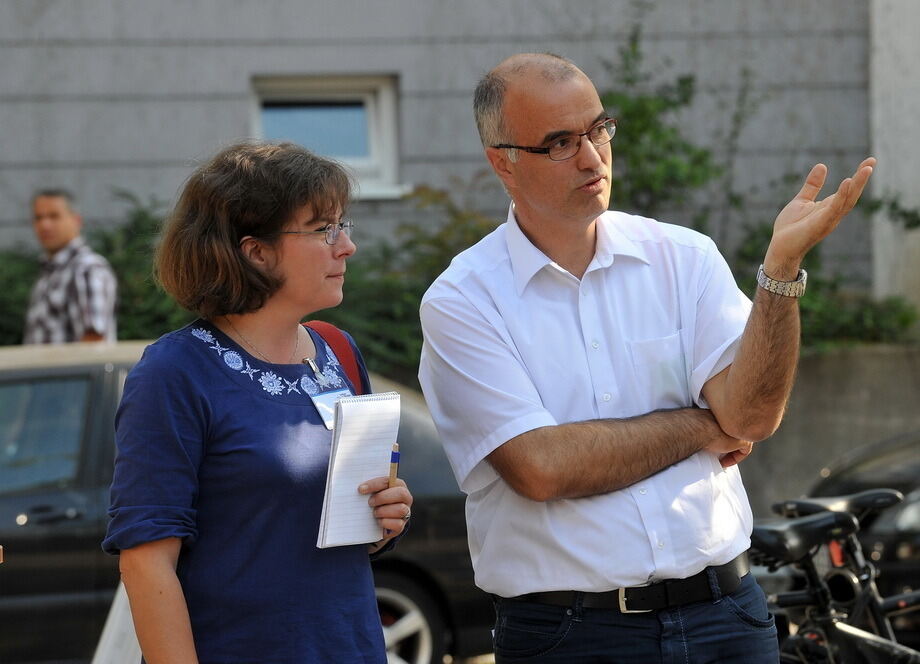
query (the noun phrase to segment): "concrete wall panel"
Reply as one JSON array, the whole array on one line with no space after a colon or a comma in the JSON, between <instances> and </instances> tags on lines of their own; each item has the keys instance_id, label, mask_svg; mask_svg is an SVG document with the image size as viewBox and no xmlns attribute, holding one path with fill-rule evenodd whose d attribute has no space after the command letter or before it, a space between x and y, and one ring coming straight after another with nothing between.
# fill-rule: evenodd
<instances>
[{"instance_id":1,"label":"concrete wall panel","mask_svg":"<svg viewBox=\"0 0 920 664\"><path fill-rule=\"evenodd\" d=\"M531 38L549 34L579 34L586 37L609 31L610 24L626 25L640 14L631 0L584 0L574 5L556 0L506 0L500 3L483 0L417 2L413 0L393 0L369 5L361 0L340 0L336 3L296 0L202 0L192 3L176 0L145 2L141 0L12 0L0 5L0 39L98 39L204 39L220 40L273 39L279 41L347 37L381 41L415 36L420 39L443 40L477 35L486 40ZM866 6L858 0L813 0L805 4L795 0L765 0L743 3L732 0L690 0L681 3L653 2L644 14L650 33L694 32L703 33L738 32L841 31L866 21Z\"/></svg>"},{"instance_id":2,"label":"concrete wall panel","mask_svg":"<svg viewBox=\"0 0 920 664\"><path fill-rule=\"evenodd\" d=\"M768 516L770 504L781 499L803 495L819 478L821 469L852 449L907 432L920 430L920 411L916 406L920 398L920 349L879 345L835 350L830 352L806 354L800 361L797 380L783 424L773 437L756 445L753 454L741 464L741 472L756 515Z\"/></svg>"},{"instance_id":3,"label":"concrete wall panel","mask_svg":"<svg viewBox=\"0 0 920 664\"><path fill-rule=\"evenodd\" d=\"M917 122L917 109L920 105L920 78L916 69L920 61L920 42L916 37L920 32L920 3L903 0L873 0L872 5L872 84L871 88L872 110L871 123L874 152L879 159L879 166L873 178L873 191L882 196L899 195L903 206L916 208L920 206L920 127ZM875 221L873 237L874 265L874 290L877 295L903 294L920 308L920 229L907 230L880 214Z\"/></svg>"},{"instance_id":4,"label":"concrete wall panel","mask_svg":"<svg viewBox=\"0 0 920 664\"><path fill-rule=\"evenodd\" d=\"M21 164L40 162L69 163L78 166L82 163L156 162L180 160L207 155L219 144L251 136L248 97L233 100L176 100L154 103L121 99L117 101L74 101L52 106L39 103L0 104L0 125L4 139L4 161Z\"/></svg>"}]
</instances>

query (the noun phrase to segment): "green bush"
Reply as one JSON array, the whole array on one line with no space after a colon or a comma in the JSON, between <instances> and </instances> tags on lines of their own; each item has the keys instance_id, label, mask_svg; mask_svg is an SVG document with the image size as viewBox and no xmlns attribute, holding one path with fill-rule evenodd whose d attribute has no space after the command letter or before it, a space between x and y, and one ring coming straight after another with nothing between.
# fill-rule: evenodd
<instances>
[{"instance_id":1,"label":"green bush","mask_svg":"<svg viewBox=\"0 0 920 664\"><path fill-rule=\"evenodd\" d=\"M318 316L348 330L361 348L370 369L410 385L417 385L417 370L422 341L418 311L423 294L433 280L444 270L455 255L480 239L497 226L497 222L455 201L448 192L423 186L416 189L407 199L428 212L438 222L429 224L405 224L399 227L394 242L383 241L374 246L365 246L349 263L343 306L322 312ZM455 190L475 187L476 179L470 184L455 183Z\"/></svg>"},{"instance_id":2,"label":"green bush","mask_svg":"<svg viewBox=\"0 0 920 664\"><path fill-rule=\"evenodd\" d=\"M119 190L115 195L128 205L125 222L113 229L97 230L88 235L88 242L109 261L118 279L118 291L117 318L119 339L152 339L180 327L195 317L177 305L155 282L152 273L152 258L163 219L162 204L154 200L145 203L133 194Z\"/></svg>"},{"instance_id":3,"label":"green bush","mask_svg":"<svg viewBox=\"0 0 920 664\"><path fill-rule=\"evenodd\" d=\"M18 248L0 250L0 282L3 286L0 290L0 345L20 344L22 340L25 313L27 309L30 290L39 273L39 265L36 252Z\"/></svg>"},{"instance_id":4,"label":"green bush","mask_svg":"<svg viewBox=\"0 0 920 664\"><path fill-rule=\"evenodd\" d=\"M800 302L802 342L805 347L821 348L848 343L885 342L906 342L912 340L912 327L917 320L917 310L902 297L893 297L877 300L865 294L848 291L842 287L839 278L829 278L822 273L820 245L808 254L808 277L807 292ZM749 226L735 254L732 266L738 285L752 298L756 289L756 272L772 233L772 224L765 223Z\"/></svg>"},{"instance_id":5,"label":"green bush","mask_svg":"<svg viewBox=\"0 0 920 664\"><path fill-rule=\"evenodd\" d=\"M641 27L635 25L626 44L619 49L619 61L606 64L616 88L600 92L601 102L616 118L622 139L614 138L613 147L616 176L613 183L611 198L611 208L656 218L661 209L686 209L692 193L722 174L722 168L715 163L709 150L696 145L683 136L677 116L681 110L691 105L695 95L695 78L688 75L679 76L671 82L653 85L651 74L644 69L644 56L641 46ZM700 208L689 220L697 227L702 226L708 211Z\"/></svg>"}]
</instances>

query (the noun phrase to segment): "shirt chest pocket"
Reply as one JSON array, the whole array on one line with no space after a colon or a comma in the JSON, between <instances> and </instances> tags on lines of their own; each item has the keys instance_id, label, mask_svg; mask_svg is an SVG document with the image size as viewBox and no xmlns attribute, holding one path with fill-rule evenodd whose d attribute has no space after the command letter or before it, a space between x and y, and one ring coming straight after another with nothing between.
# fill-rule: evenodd
<instances>
[{"instance_id":1,"label":"shirt chest pocket","mask_svg":"<svg viewBox=\"0 0 920 664\"><path fill-rule=\"evenodd\" d=\"M648 412L661 409L685 407L690 406L689 389L680 331L665 337L640 340L627 340L627 347L631 360L638 401L644 404Z\"/></svg>"}]
</instances>

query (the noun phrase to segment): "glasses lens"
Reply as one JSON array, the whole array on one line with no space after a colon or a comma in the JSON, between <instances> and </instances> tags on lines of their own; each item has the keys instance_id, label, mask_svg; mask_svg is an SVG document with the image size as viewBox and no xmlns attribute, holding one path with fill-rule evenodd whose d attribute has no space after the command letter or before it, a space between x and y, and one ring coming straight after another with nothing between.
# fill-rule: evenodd
<instances>
[{"instance_id":1,"label":"glasses lens","mask_svg":"<svg viewBox=\"0 0 920 664\"><path fill-rule=\"evenodd\" d=\"M597 146L601 146L610 142L615 134L616 126L614 121L610 119L598 125L590 130L589 137L592 143Z\"/></svg>"},{"instance_id":2,"label":"glasses lens","mask_svg":"<svg viewBox=\"0 0 920 664\"><path fill-rule=\"evenodd\" d=\"M558 139L548 146L549 149L548 156L551 160L558 161L565 160L571 157L577 152L580 145L581 136L569 135Z\"/></svg>"},{"instance_id":3,"label":"glasses lens","mask_svg":"<svg viewBox=\"0 0 920 664\"><path fill-rule=\"evenodd\" d=\"M581 136L575 134L561 137L548 146L549 150L548 156L551 160L558 161L569 159L578 152L581 142ZM615 132L616 127L614 119L609 119L591 128L585 135L597 147L603 146L611 141Z\"/></svg>"},{"instance_id":4,"label":"glasses lens","mask_svg":"<svg viewBox=\"0 0 920 664\"><path fill-rule=\"evenodd\" d=\"M355 224L350 220L343 220L342 222L330 224L326 227L326 243L330 245L335 245L338 239L340 231L343 231L349 237Z\"/></svg>"}]
</instances>

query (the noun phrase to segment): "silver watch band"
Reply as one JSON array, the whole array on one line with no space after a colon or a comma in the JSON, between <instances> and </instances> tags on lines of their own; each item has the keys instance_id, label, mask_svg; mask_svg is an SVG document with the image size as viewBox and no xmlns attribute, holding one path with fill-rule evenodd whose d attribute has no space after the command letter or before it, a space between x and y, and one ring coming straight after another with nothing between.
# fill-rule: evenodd
<instances>
[{"instance_id":1,"label":"silver watch band","mask_svg":"<svg viewBox=\"0 0 920 664\"><path fill-rule=\"evenodd\" d=\"M796 281L784 281L776 280L766 275L761 263L757 273L757 282L760 287L769 292L787 297L798 298L804 294L806 286L807 274L803 268L799 270Z\"/></svg>"}]
</instances>

